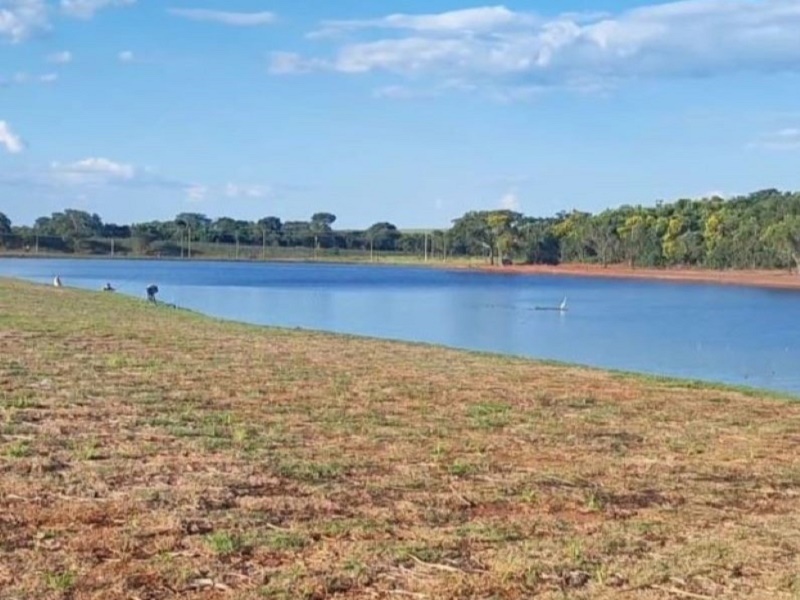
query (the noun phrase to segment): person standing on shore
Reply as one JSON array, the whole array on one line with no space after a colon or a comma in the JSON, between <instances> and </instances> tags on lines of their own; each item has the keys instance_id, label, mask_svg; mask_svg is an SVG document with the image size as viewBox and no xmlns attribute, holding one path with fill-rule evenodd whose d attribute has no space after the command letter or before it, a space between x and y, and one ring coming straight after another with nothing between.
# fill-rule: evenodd
<instances>
[{"instance_id":1,"label":"person standing on shore","mask_svg":"<svg viewBox=\"0 0 800 600\"><path fill-rule=\"evenodd\" d=\"M54 278L53 283L54 287L60 288L61 286L62 288L62 282L59 276L57 274Z\"/></svg>"},{"instance_id":2,"label":"person standing on shore","mask_svg":"<svg viewBox=\"0 0 800 600\"><path fill-rule=\"evenodd\" d=\"M156 303L156 295L159 291L157 285L151 284L146 288L147 296L148 301Z\"/></svg>"}]
</instances>

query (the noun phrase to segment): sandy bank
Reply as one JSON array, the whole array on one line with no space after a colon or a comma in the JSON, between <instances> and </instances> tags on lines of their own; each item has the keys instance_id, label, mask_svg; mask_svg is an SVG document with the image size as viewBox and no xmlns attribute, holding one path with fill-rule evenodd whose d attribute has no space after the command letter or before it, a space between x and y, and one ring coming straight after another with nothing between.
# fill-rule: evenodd
<instances>
[{"instance_id":1,"label":"sandy bank","mask_svg":"<svg viewBox=\"0 0 800 600\"><path fill-rule=\"evenodd\" d=\"M630 279L638 279L710 284L735 285L751 287L789 289L800 289L800 275L783 270L721 270L678 268L665 269L645 268L632 268L621 265L603 266L584 264L566 264L556 266L542 265L486 266L476 267L483 271L497 273L522 274L540 274Z\"/></svg>"}]
</instances>

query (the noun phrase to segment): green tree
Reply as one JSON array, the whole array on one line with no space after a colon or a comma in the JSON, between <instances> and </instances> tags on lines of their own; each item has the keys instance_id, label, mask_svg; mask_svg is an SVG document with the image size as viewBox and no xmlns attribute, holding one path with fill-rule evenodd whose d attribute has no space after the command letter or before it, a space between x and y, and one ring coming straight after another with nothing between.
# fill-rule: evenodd
<instances>
[{"instance_id":1,"label":"green tree","mask_svg":"<svg viewBox=\"0 0 800 600\"><path fill-rule=\"evenodd\" d=\"M493 211L471 211L455 221L450 233L454 246L462 252L471 255L488 256L490 264L494 264L496 257L500 259L516 251L521 241L519 231L522 220L522 214L509 210L497 210Z\"/></svg>"},{"instance_id":2,"label":"green tree","mask_svg":"<svg viewBox=\"0 0 800 600\"><path fill-rule=\"evenodd\" d=\"M620 245L620 240L617 231L617 220L614 211L607 211L591 219L583 225L583 231L589 246L604 267L614 261Z\"/></svg>"},{"instance_id":3,"label":"green tree","mask_svg":"<svg viewBox=\"0 0 800 600\"><path fill-rule=\"evenodd\" d=\"M0 247L7 247L9 243L8 237L9 237L12 231L12 226L11 221L4 213L0 212Z\"/></svg>"},{"instance_id":4,"label":"green tree","mask_svg":"<svg viewBox=\"0 0 800 600\"><path fill-rule=\"evenodd\" d=\"M679 215L673 215L669 219L666 231L662 237L662 252L668 264L679 264L685 261L687 253L687 249L684 243L683 235L686 230L686 223L684 218Z\"/></svg>"},{"instance_id":5,"label":"green tree","mask_svg":"<svg viewBox=\"0 0 800 600\"><path fill-rule=\"evenodd\" d=\"M371 248L372 249L382 251L392 251L396 250L398 241L402 235L394 224L386 222L378 222L369 227L366 232L366 236Z\"/></svg>"},{"instance_id":6,"label":"green tree","mask_svg":"<svg viewBox=\"0 0 800 600\"><path fill-rule=\"evenodd\" d=\"M332 231L332 224L336 221L336 217L334 214L323 212L319 212L311 216L310 228L314 236L314 249L318 248L320 245L320 240L328 240Z\"/></svg>"},{"instance_id":7,"label":"green tree","mask_svg":"<svg viewBox=\"0 0 800 600\"><path fill-rule=\"evenodd\" d=\"M526 261L533 264L558 264L561 252L559 239L553 231L553 220L545 219L533 219L529 218L524 221L520 228L520 248L523 256Z\"/></svg>"},{"instance_id":8,"label":"green tree","mask_svg":"<svg viewBox=\"0 0 800 600\"><path fill-rule=\"evenodd\" d=\"M492 238L488 242L493 250L490 255L493 260L496 251L497 260L502 261L510 255L517 249L519 242L519 233L518 229L522 216L520 213L509 210L498 210L487 213L485 218Z\"/></svg>"},{"instance_id":9,"label":"green tree","mask_svg":"<svg viewBox=\"0 0 800 600\"><path fill-rule=\"evenodd\" d=\"M489 256L491 262L494 263L494 242L491 229L486 218L488 213L484 211L470 211L454 221L450 233L453 249L458 253L473 256Z\"/></svg>"},{"instance_id":10,"label":"green tree","mask_svg":"<svg viewBox=\"0 0 800 600\"><path fill-rule=\"evenodd\" d=\"M796 215L788 215L779 222L769 226L764 233L764 241L771 245L780 257L784 266L791 267L800 268L800 216Z\"/></svg>"},{"instance_id":11,"label":"green tree","mask_svg":"<svg viewBox=\"0 0 800 600\"><path fill-rule=\"evenodd\" d=\"M639 210L627 217L619 228L618 233L623 245L625 255L629 264L632 268L639 264L648 262L646 255L650 254L650 262L653 262L653 249L659 247L655 240L655 217ZM661 251L655 250L659 255Z\"/></svg>"},{"instance_id":12,"label":"green tree","mask_svg":"<svg viewBox=\"0 0 800 600\"><path fill-rule=\"evenodd\" d=\"M570 214L562 213L558 216L558 222L553 226L553 230L560 242L561 262L570 262L575 261L584 262L588 259L589 243L587 233L591 216L588 212L574 211Z\"/></svg>"}]
</instances>

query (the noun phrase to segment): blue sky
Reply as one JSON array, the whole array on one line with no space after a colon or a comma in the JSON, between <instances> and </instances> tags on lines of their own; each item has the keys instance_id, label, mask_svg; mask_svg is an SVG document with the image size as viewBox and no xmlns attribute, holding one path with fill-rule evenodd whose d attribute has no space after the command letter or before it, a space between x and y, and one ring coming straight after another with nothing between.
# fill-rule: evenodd
<instances>
[{"instance_id":1,"label":"blue sky","mask_svg":"<svg viewBox=\"0 0 800 600\"><path fill-rule=\"evenodd\" d=\"M342 227L362 227L383 219L404 227L444 226L467 210L509 207L533 215L550 215L562 209L601 210L607 207L713 194L732 195L769 187L800 189L800 0L688 0L681 2L602 0L510 1L501 4L447 0L376 2L355 0L0 0L0 209L19 225L68 206L99 213L106 221L131 222L169 218L185 210L250 219L271 215L301 220L320 210L335 212Z\"/></svg>"}]
</instances>

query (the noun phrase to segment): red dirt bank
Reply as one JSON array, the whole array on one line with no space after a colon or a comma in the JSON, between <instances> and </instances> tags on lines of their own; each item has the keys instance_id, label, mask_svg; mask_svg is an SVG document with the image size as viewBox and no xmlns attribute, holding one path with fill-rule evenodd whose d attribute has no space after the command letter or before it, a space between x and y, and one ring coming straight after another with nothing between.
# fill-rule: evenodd
<instances>
[{"instance_id":1,"label":"red dirt bank","mask_svg":"<svg viewBox=\"0 0 800 600\"><path fill-rule=\"evenodd\" d=\"M800 289L800 276L793 272L774 270L719 270L680 268L666 269L644 268L632 268L622 265L603 266L586 264L565 264L556 266L542 265L483 266L478 269L493 272L515 274L539 274L634 279L656 280L677 282L734 285L753 287L791 289Z\"/></svg>"}]
</instances>

